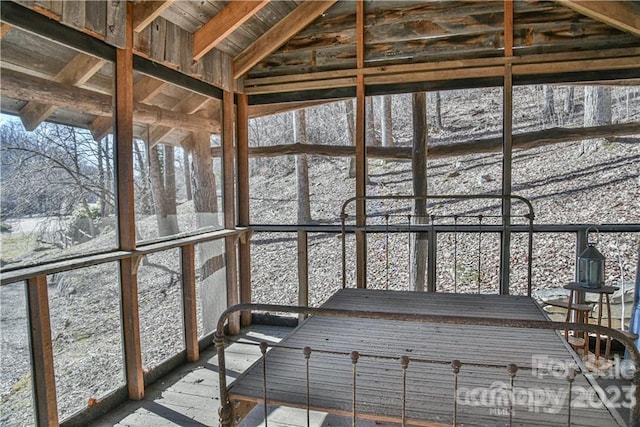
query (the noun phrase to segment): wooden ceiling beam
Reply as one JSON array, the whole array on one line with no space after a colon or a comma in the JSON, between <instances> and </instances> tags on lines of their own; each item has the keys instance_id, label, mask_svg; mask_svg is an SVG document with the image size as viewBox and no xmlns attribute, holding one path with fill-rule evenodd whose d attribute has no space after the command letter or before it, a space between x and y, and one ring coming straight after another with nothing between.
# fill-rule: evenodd
<instances>
[{"instance_id":1,"label":"wooden ceiling beam","mask_svg":"<svg viewBox=\"0 0 640 427\"><path fill-rule=\"evenodd\" d=\"M193 40L193 49L194 61L197 61L208 52L219 44L223 40L245 22L253 16L267 4L270 0L258 0L256 1L238 1L230 3L194 33Z\"/></svg>"},{"instance_id":2,"label":"wooden ceiling beam","mask_svg":"<svg viewBox=\"0 0 640 427\"><path fill-rule=\"evenodd\" d=\"M237 79L243 75L259 62L280 47L288 40L299 32L330 8L337 0L325 0L319 1L311 0L307 0L295 9L260 37L246 49L236 56L233 61L234 78Z\"/></svg>"},{"instance_id":3,"label":"wooden ceiling beam","mask_svg":"<svg viewBox=\"0 0 640 427\"><path fill-rule=\"evenodd\" d=\"M134 102L145 103L150 100L164 88L168 83L147 76L143 76L134 84L133 93ZM112 129L113 121L111 117L99 116L90 124L90 130L95 141L100 141L110 133Z\"/></svg>"},{"instance_id":4,"label":"wooden ceiling beam","mask_svg":"<svg viewBox=\"0 0 640 427\"><path fill-rule=\"evenodd\" d=\"M215 120L216 115L215 114L217 109L218 122L219 120L219 102L215 102L212 98L208 98L197 94L194 94L184 99L173 107L171 110L183 114L193 114L200 110L205 110L205 117L209 117ZM158 144L176 128L164 126L154 126L149 130L148 143L150 148ZM220 129L217 129L214 133L219 133Z\"/></svg>"},{"instance_id":5,"label":"wooden ceiling beam","mask_svg":"<svg viewBox=\"0 0 640 427\"><path fill-rule=\"evenodd\" d=\"M140 32L143 30L165 10L170 7L175 0L146 0L142 1L139 1L133 4L133 32Z\"/></svg>"},{"instance_id":6,"label":"wooden ceiling beam","mask_svg":"<svg viewBox=\"0 0 640 427\"><path fill-rule=\"evenodd\" d=\"M634 35L640 37L640 7L635 2L623 1L594 1L572 0L555 0L560 4L588 17Z\"/></svg>"},{"instance_id":7,"label":"wooden ceiling beam","mask_svg":"<svg viewBox=\"0 0 640 427\"><path fill-rule=\"evenodd\" d=\"M84 54L79 53L54 77L53 81L68 85L79 86L85 83L105 64L105 60ZM34 130L37 126L48 118L56 109L55 105L33 102L29 102L20 110L20 117L24 127L28 131Z\"/></svg>"},{"instance_id":8,"label":"wooden ceiling beam","mask_svg":"<svg viewBox=\"0 0 640 427\"><path fill-rule=\"evenodd\" d=\"M364 73L366 84L385 84L441 80L453 80L480 77L502 76L505 65L512 63L516 74L539 74L559 72L574 72L613 69L628 69L637 68L637 62L640 55L640 48L625 48L601 51L567 52L525 56L527 57L503 57L445 61L417 64L407 64L378 67L370 67L363 69L351 69L250 79L245 80L245 94L252 95L344 87L353 87L355 78L359 72Z\"/></svg>"},{"instance_id":9,"label":"wooden ceiling beam","mask_svg":"<svg viewBox=\"0 0 640 427\"><path fill-rule=\"evenodd\" d=\"M54 105L58 107L100 116L111 116L113 112L113 100L112 96L73 86L36 78L4 68L0 68L2 75L2 84L0 88L0 96L21 100L37 102ZM219 120L205 118L193 115L184 114L140 103L134 103L134 122L178 128L195 132L205 131L213 133L218 132L220 128Z\"/></svg>"}]
</instances>

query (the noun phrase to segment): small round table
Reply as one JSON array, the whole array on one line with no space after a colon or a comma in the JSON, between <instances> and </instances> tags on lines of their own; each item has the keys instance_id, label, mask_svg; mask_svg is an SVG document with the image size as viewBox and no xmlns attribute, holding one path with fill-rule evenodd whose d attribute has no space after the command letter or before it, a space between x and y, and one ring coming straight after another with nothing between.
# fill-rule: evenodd
<instances>
[{"instance_id":1,"label":"small round table","mask_svg":"<svg viewBox=\"0 0 640 427\"><path fill-rule=\"evenodd\" d=\"M570 321L570 315L574 301L575 292L592 293L598 294L598 306L597 325L602 327L603 303L603 295L604 297L607 309L607 327L611 328L612 318L610 303L610 295L619 289L619 287L611 286L604 286L597 288L591 288L585 287L575 282L573 282L563 287L571 292L568 300L567 321ZM601 336L598 332L596 335L595 355L596 361L600 355L600 348ZM610 355L611 343L610 337L607 336L606 348L605 353L605 358L608 359ZM586 331L584 336L585 342L585 348L588 349L588 334ZM588 323L588 312L585 316L585 323Z\"/></svg>"}]
</instances>

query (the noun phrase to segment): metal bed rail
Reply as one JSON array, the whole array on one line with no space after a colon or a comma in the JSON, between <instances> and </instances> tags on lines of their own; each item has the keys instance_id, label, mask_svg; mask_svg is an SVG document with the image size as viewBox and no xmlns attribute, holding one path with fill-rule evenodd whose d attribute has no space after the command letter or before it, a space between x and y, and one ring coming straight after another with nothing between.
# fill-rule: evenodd
<instances>
[{"instance_id":1,"label":"metal bed rail","mask_svg":"<svg viewBox=\"0 0 640 427\"><path fill-rule=\"evenodd\" d=\"M478 250L480 254L482 243L482 232L494 231L499 233L501 237L499 273L500 277L499 289L501 294L509 294L510 270L509 265L512 228L517 225L512 223L513 218L523 218L527 223L524 227L528 236L527 253L527 295L531 297L532 289L533 230L533 223L535 216L532 204L528 199L517 195L505 195L473 194L471 195L427 195L423 196L409 195L367 196L352 197L343 203L340 214L341 222L342 250L342 288L347 287L346 244L347 225L346 221L349 217L347 210L352 203L356 203L356 237L358 249L358 262L357 270L359 274L357 287L367 288L366 257L360 254L366 251L366 240L366 236L368 232L367 221L366 202L371 201L412 201L426 204L431 201L454 200L472 201L479 200L497 200L501 202L502 213L496 217L501 218L501 225L483 225L483 215L471 216L478 219L477 229L479 237L478 244ZM439 215L438 218L453 218L454 224L446 228L432 224L436 215L426 215L433 220L430 224L411 224L411 215L408 215L408 225L390 225L386 216L385 233L393 232L420 233L426 232L428 245L427 254L427 289L434 293L436 289L436 268L437 234L446 230L454 233L457 240L457 232L472 231L472 227L458 225L458 219L461 215ZM523 203L527 209L527 213L518 215L512 215L510 206L514 202ZM503 209L508 205L510 209ZM408 244L411 246L411 237Z\"/></svg>"}]
</instances>

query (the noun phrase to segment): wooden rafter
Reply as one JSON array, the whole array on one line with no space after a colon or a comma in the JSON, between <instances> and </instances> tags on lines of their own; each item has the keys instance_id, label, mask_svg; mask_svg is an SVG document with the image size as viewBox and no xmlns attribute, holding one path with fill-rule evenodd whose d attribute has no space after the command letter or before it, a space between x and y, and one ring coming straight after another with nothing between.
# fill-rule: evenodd
<instances>
[{"instance_id":1,"label":"wooden rafter","mask_svg":"<svg viewBox=\"0 0 640 427\"><path fill-rule=\"evenodd\" d=\"M155 19L175 1L173 0L146 0L144 1L140 1L133 4L133 32L140 32L146 28Z\"/></svg>"},{"instance_id":2,"label":"wooden rafter","mask_svg":"<svg viewBox=\"0 0 640 427\"><path fill-rule=\"evenodd\" d=\"M264 7L270 0L257 0L255 1L241 1L231 2L216 15L195 32L193 38L193 51L194 61L197 61L208 52L215 47L230 34Z\"/></svg>"},{"instance_id":3,"label":"wooden rafter","mask_svg":"<svg viewBox=\"0 0 640 427\"><path fill-rule=\"evenodd\" d=\"M181 101L170 110L179 113L191 115L199 110L204 109L209 105L211 106L209 109L212 113L216 108L212 99L196 94L192 94ZM149 131L149 147L153 147L159 143L176 128L164 126L154 126ZM215 114L208 114L208 116L213 118Z\"/></svg>"},{"instance_id":4,"label":"wooden rafter","mask_svg":"<svg viewBox=\"0 0 640 427\"><path fill-rule=\"evenodd\" d=\"M355 69L348 69L276 76L246 79L245 84L246 91L251 94L262 93L260 88L270 85L280 87L286 84L313 81L317 82L354 77L360 72L367 76L397 75L402 74L446 70L453 74L456 70L469 68L503 66L508 62L515 64L555 63L579 60L599 59L634 56L640 55L640 48L632 47L594 51L587 51L565 52L504 58L502 57L455 60L420 63L390 65L375 67L371 66L361 70Z\"/></svg>"},{"instance_id":5,"label":"wooden rafter","mask_svg":"<svg viewBox=\"0 0 640 427\"><path fill-rule=\"evenodd\" d=\"M332 6L337 0L325 0L321 1L307 0L299 6L265 33L246 49L236 56L233 61L234 78L238 78L243 75L257 63L280 47L288 40L312 22Z\"/></svg>"},{"instance_id":6,"label":"wooden rafter","mask_svg":"<svg viewBox=\"0 0 640 427\"><path fill-rule=\"evenodd\" d=\"M577 51L560 55L553 54L528 57L514 57L492 58L461 61L449 61L436 63L416 64L412 67L405 66L373 67L362 69L341 70L332 74L340 77L324 78L331 73L311 73L304 75L281 76L265 79L266 85L257 84L259 79L253 79L245 83L245 93L251 95L346 87L354 87L356 84L354 76L362 72L368 85L373 85L418 82L454 80L485 77L501 77L504 73L505 65L512 64L514 75L531 75L624 69L636 69L640 55L640 49L629 48L624 50L623 55L607 57L602 53L588 57ZM311 80L316 76L318 80Z\"/></svg>"},{"instance_id":7,"label":"wooden rafter","mask_svg":"<svg viewBox=\"0 0 640 427\"><path fill-rule=\"evenodd\" d=\"M629 1L594 1L572 0L555 0L559 3L579 13L601 22L605 23L620 30L630 33L636 36L640 37L640 6Z\"/></svg>"},{"instance_id":8,"label":"wooden rafter","mask_svg":"<svg viewBox=\"0 0 640 427\"><path fill-rule=\"evenodd\" d=\"M167 83L147 76L143 76L134 84L133 93L134 102L141 103L145 103L150 100L167 85ZM111 132L113 123L112 117L100 116L94 120L90 126L91 133L96 141L99 141Z\"/></svg>"},{"instance_id":9,"label":"wooden rafter","mask_svg":"<svg viewBox=\"0 0 640 427\"><path fill-rule=\"evenodd\" d=\"M1 67L2 83L0 87L0 95L15 99L45 103L72 110L100 116L111 116L113 112L113 97L81 88L41 79L12 71ZM218 120L184 114L140 103L134 103L133 110L134 120L139 123L144 123L182 129L195 132L204 131L214 133L219 132L220 124Z\"/></svg>"},{"instance_id":10,"label":"wooden rafter","mask_svg":"<svg viewBox=\"0 0 640 427\"><path fill-rule=\"evenodd\" d=\"M73 58L53 79L56 82L70 85L79 86L85 83L104 65L106 61L95 57L80 53ZM33 102L29 102L20 110L20 117L24 126L27 131L32 131L42 122L46 120L56 109L55 105Z\"/></svg>"}]
</instances>

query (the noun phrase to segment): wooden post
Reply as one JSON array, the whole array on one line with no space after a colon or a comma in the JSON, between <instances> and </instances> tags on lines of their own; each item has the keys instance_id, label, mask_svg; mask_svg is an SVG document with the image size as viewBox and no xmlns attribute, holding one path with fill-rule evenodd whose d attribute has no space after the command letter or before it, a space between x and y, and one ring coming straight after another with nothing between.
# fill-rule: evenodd
<instances>
[{"instance_id":1,"label":"wooden post","mask_svg":"<svg viewBox=\"0 0 640 427\"><path fill-rule=\"evenodd\" d=\"M512 178L512 113L513 109L512 86L512 64L508 61L505 66L503 93L503 151L502 174L502 194L505 196L511 196ZM500 294L505 295L509 295L510 271L510 254L511 232L510 227L511 203L511 199L504 199L502 203L503 229L501 240L500 283ZM504 0L504 25L505 57L509 58L513 56L513 0Z\"/></svg>"},{"instance_id":2,"label":"wooden post","mask_svg":"<svg viewBox=\"0 0 640 427\"><path fill-rule=\"evenodd\" d=\"M249 195L249 144L248 121L249 108L248 103L248 96L244 94L238 94L238 101L236 122L237 126L237 157L238 179L238 222L240 226L248 227L250 220ZM240 303L251 303L251 249L249 236L239 241L239 263ZM248 326L251 322L251 312L243 312L241 315L241 322L242 326Z\"/></svg>"},{"instance_id":3,"label":"wooden post","mask_svg":"<svg viewBox=\"0 0 640 427\"><path fill-rule=\"evenodd\" d=\"M27 293L31 350L33 394L35 405L37 424L41 426L55 426L59 424L58 417L51 333L49 307L46 276L39 276L28 279L27 284Z\"/></svg>"},{"instance_id":4,"label":"wooden post","mask_svg":"<svg viewBox=\"0 0 640 427\"><path fill-rule=\"evenodd\" d=\"M428 133L426 115L426 92L417 92L412 94L413 124L412 170L414 196L427 196L427 134ZM426 278L426 266L428 250L428 233L415 233L415 239L410 234L408 239L413 239L414 243L413 248L412 277L410 277L412 284L412 289L416 291L424 291ZM427 199L416 199L414 203L414 219L417 224L427 223ZM435 267L435 263L429 267ZM431 285L435 287L435 282Z\"/></svg>"},{"instance_id":5,"label":"wooden post","mask_svg":"<svg viewBox=\"0 0 640 427\"><path fill-rule=\"evenodd\" d=\"M195 249L193 244L189 244L181 247L181 262L182 284L184 333L187 358L188 362L196 362L199 358L198 330L197 325L197 308L195 268Z\"/></svg>"},{"instance_id":6,"label":"wooden post","mask_svg":"<svg viewBox=\"0 0 640 427\"><path fill-rule=\"evenodd\" d=\"M223 121L222 132L223 166L223 193L224 215L224 224L226 229L234 229L236 225L235 202L236 197L235 192L235 164L234 131L235 118L234 111L234 92L224 91L223 96ZM234 236L225 237L226 280L227 282L227 306L231 306L239 303L237 275L237 265L236 244L237 238ZM229 334L234 335L240 333L240 317L238 313L234 313L229 319Z\"/></svg>"},{"instance_id":7,"label":"wooden post","mask_svg":"<svg viewBox=\"0 0 640 427\"><path fill-rule=\"evenodd\" d=\"M118 241L120 250L133 251L136 247L135 234L133 172L133 63L132 48L133 40L131 2L127 6L126 48L116 50L114 105L115 165L117 180ZM131 257L120 260L121 309L127 385L130 399L141 400L144 396L144 388L138 310L137 265Z\"/></svg>"},{"instance_id":8,"label":"wooden post","mask_svg":"<svg viewBox=\"0 0 640 427\"><path fill-rule=\"evenodd\" d=\"M366 152L365 127L365 93L364 76L361 71L364 66L364 4L363 0L357 0L356 7L356 28L357 50L357 64L359 72L356 81L356 138L355 142L356 184L356 197L366 197L367 165ZM362 231L355 232L356 242L356 286L359 288L366 288L367 264L367 239L366 232ZM366 204L364 200L359 200L356 204L356 225L363 228L366 224Z\"/></svg>"}]
</instances>

